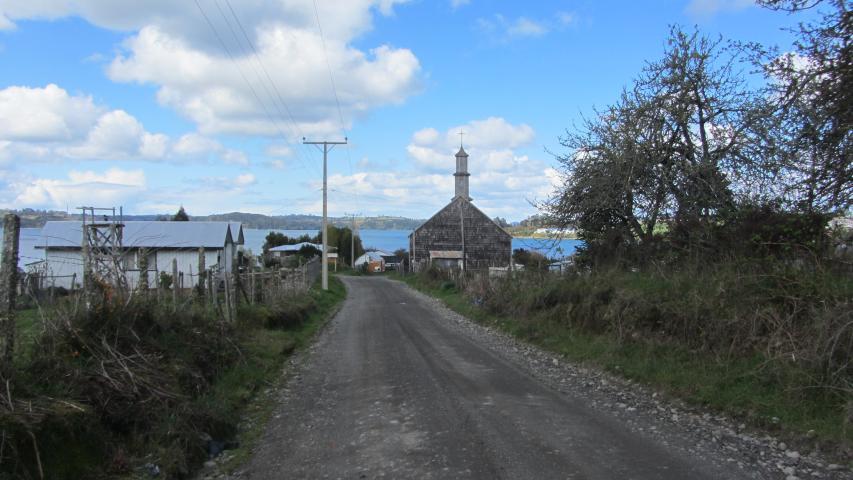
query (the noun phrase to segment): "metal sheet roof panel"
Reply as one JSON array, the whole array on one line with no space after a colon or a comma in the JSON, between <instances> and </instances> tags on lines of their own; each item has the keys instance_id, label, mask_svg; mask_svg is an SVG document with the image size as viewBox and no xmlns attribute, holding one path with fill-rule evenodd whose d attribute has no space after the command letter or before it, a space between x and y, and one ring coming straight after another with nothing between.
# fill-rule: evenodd
<instances>
[{"instance_id":1,"label":"metal sheet roof panel","mask_svg":"<svg viewBox=\"0 0 853 480\"><path fill-rule=\"evenodd\" d=\"M239 223L219 222L192 222L130 221L124 222L123 237L123 247L128 248L221 248L239 234L232 236L232 225L240 225ZM82 241L82 221L48 221L42 229L41 237L35 248L80 248ZM239 226L238 232L243 228Z\"/></svg>"}]
</instances>

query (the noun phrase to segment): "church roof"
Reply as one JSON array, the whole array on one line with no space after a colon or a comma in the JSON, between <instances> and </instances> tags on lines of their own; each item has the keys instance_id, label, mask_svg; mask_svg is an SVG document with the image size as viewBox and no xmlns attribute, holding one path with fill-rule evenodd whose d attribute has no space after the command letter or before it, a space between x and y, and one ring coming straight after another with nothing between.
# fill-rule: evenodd
<instances>
[{"instance_id":1,"label":"church roof","mask_svg":"<svg viewBox=\"0 0 853 480\"><path fill-rule=\"evenodd\" d=\"M460 146L460 150L456 153L456 157L460 157L460 156L464 157L468 157L468 155L465 151L463 147Z\"/></svg>"},{"instance_id":2,"label":"church roof","mask_svg":"<svg viewBox=\"0 0 853 480\"><path fill-rule=\"evenodd\" d=\"M474 205L470 200L458 196L453 199L444 207L437 212L431 217L417 227L410 233L409 237L411 237L447 209L453 207L451 206L458 202L464 202L463 205L468 207L490 222L503 234L511 238L513 236L491 218Z\"/></svg>"}]
</instances>

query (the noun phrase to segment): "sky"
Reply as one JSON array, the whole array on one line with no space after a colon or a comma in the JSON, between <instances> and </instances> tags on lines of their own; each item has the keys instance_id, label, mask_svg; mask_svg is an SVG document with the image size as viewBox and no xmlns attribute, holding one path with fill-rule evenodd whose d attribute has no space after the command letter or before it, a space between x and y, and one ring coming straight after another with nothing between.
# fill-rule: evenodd
<instances>
[{"instance_id":1,"label":"sky","mask_svg":"<svg viewBox=\"0 0 853 480\"><path fill-rule=\"evenodd\" d=\"M308 141L349 141L330 152L328 166L329 215L394 215L425 219L452 199L456 151L462 141L469 155L470 195L484 212L516 222L536 212L535 204L548 198L562 181L555 154L565 153L558 139L599 108L613 103L646 63L662 56L671 24L698 29L706 35L791 49L792 36L786 29L807 18L762 9L749 0L546 1L450 0L153 0L126 3L111 0L0 0L0 208L36 208L74 211L77 206L121 207L130 214L172 213L183 205L191 216L238 211L273 215L322 213L322 153Z\"/></svg>"}]
</instances>

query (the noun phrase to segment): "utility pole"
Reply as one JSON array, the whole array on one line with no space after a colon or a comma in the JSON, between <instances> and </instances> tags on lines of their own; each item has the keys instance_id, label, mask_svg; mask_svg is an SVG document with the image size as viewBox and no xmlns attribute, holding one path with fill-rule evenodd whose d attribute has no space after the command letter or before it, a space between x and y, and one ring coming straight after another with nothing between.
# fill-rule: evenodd
<instances>
[{"instance_id":1,"label":"utility pole","mask_svg":"<svg viewBox=\"0 0 853 480\"><path fill-rule=\"evenodd\" d=\"M354 255L355 250L354 249L354 241L356 234L356 217L361 216L361 213L345 213L345 216L349 216L352 218L351 243L351 268L355 268L354 263L356 259Z\"/></svg>"},{"instance_id":2,"label":"utility pole","mask_svg":"<svg viewBox=\"0 0 853 480\"><path fill-rule=\"evenodd\" d=\"M336 145L348 144L346 136L343 142L316 141L307 141L303 136L303 144L308 144L318 146L322 145L323 157L323 207L322 238L323 245L322 254L322 290L328 290L328 255L327 232L327 225L328 221L327 214L327 160L328 152Z\"/></svg>"}]
</instances>

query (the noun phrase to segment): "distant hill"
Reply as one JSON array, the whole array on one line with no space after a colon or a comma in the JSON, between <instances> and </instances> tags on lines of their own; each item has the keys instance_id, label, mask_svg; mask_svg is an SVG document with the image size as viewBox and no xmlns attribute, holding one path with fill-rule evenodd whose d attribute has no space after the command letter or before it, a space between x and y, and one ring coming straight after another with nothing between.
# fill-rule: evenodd
<instances>
[{"instance_id":1,"label":"distant hill","mask_svg":"<svg viewBox=\"0 0 853 480\"><path fill-rule=\"evenodd\" d=\"M191 216L191 220L224 221L239 221L249 228L267 229L312 230L320 229L322 223L322 216L295 214L277 216L270 216L249 213L233 212L234 213L216 214L204 217L200 216ZM411 219L402 217L384 216L361 218L358 223L359 228L364 229L389 230L408 230L413 229L420 225L425 220ZM337 226L351 226L351 219L347 217L329 217L330 224Z\"/></svg>"},{"instance_id":2,"label":"distant hill","mask_svg":"<svg viewBox=\"0 0 853 480\"><path fill-rule=\"evenodd\" d=\"M26 208L21 210L14 210L0 209L0 213L4 215L7 213L15 213L20 217L21 223L21 227L26 228L42 227L46 221L74 220L73 216L61 211L38 210Z\"/></svg>"},{"instance_id":3,"label":"distant hill","mask_svg":"<svg viewBox=\"0 0 853 480\"><path fill-rule=\"evenodd\" d=\"M204 216L190 216L191 221L234 221L243 223L245 228L295 230L318 230L322 224L322 216L295 214L275 216L238 212L227 213ZM80 215L57 211L24 209L20 210L2 210L2 213L17 213L21 218L22 227L42 227L45 222L53 220L80 220ZM387 230L412 230L425 221L423 220L391 216L364 217L358 221L359 228L364 229ZM150 215L124 215L125 220L132 221L149 221L170 219L172 214L152 214ZM329 217L330 224L337 226L351 226L351 219L347 217Z\"/></svg>"}]
</instances>

